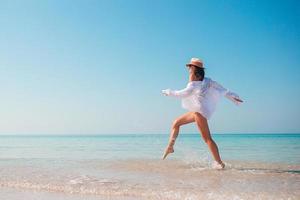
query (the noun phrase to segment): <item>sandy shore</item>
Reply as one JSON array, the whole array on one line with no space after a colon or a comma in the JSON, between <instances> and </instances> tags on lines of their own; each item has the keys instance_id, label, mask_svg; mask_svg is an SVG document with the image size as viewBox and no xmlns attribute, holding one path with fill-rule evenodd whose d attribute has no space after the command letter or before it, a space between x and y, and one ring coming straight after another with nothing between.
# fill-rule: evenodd
<instances>
[{"instance_id":1,"label":"sandy shore","mask_svg":"<svg viewBox=\"0 0 300 200\"><path fill-rule=\"evenodd\" d=\"M124 197L112 196L114 197L108 196L90 195L70 194L63 193L49 192L43 191L25 190L5 187L1 187L0 190L0 194L1 200L53 200L103 200L138 200L137 198L133 197Z\"/></svg>"}]
</instances>

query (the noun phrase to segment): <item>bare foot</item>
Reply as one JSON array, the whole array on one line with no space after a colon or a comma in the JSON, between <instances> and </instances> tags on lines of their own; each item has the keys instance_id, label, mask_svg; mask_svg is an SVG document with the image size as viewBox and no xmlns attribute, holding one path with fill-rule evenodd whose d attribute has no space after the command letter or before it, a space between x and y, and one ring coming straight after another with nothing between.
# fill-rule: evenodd
<instances>
[{"instance_id":1,"label":"bare foot","mask_svg":"<svg viewBox=\"0 0 300 200\"><path fill-rule=\"evenodd\" d=\"M213 170L214 169L219 169L217 170L224 169L225 168L225 164L223 162L219 163L215 161L214 161L212 165Z\"/></svg>"},{"instance_id":2,"label":"bare foot","mask_svg":"<svg viewBox=\"0 0 300 200\"><path fill-rule=\"evenodd\" d=\"M166 149L162 159L164 160L167 156L169 153L173 153L174 151L173 146L168 146Z\"/></svg>"},{"instance_id":3,"label":"bare foot","mask_svg":"<svg viewBox=\"0 0 300 200\"><path fill-rule=\"evenodd\" d=\"M223 170L225 167L225 165L222 161L221 164L220 164Z\"/></svg>"}]
</instances>

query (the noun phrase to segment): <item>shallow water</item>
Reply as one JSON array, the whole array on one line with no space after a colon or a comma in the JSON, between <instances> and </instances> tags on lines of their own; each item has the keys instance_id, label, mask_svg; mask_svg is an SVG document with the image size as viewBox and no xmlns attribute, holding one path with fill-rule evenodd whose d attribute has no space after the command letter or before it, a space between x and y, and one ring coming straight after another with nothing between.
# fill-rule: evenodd
<instances>
[{"instance_id":1,"label":"shallow water","mask_svg":"<svg viewBox=\"0 0 300 200\"><path fill-rule=\"evenodd\" d=\"M300 189L300 135L217 135L213 136L218 145L222 157L226 165L225 170L215 170L210 168L212 160L206 146L202 141L199 135L187 135L181 134L177 140L174 154L170 154L166 160L160 159L168 139L168 135L125 135L103 136L41 136L28 136L24 137L16 136L2 136L0 147L0 187L13 189L19 191L32 191L56 193L67 197L71 194L85 196L89 198L96 197L115 199L121 198L126 199L300 199Z\"/></svg>"}]
</instances>

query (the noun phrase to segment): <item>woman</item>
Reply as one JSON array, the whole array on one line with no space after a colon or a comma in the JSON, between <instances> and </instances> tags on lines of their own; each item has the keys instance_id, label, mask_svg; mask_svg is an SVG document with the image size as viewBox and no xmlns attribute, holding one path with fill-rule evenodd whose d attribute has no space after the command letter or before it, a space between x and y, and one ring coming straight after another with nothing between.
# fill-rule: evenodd
<instances>
[{"instance_id":1,"label":"woman","mask_svg":"<svg viewBox=\"0 0 300 200\"><path fill-rule=\"evenodd\" d=\"M173 147L176 139L178 135L180 126L184 125L189 123L196 122L198 128L202 135L202 137L209 148L216 162L215 162L213 167L223 169L225 166L220 157L217 145L211 137L211 136L207 120L209 120L215 110L217 102L219 101L220 97L224 96L230 99L237 105L242 102L238 95L226 89L221 85L215 81L205 76L205 69L201 60L197 58L192 58L190 62L186 64L189 70L189 82L187 85L187 87L181 90L172 90L170 89L162 90L162 93L167 96L172 96L177 97L182 99L182 106L189 111L185 114L177 118L173 123L168 145L162 158L165 159L169 153L173 153L174 151Z\"/></svg>"}]
</instances>

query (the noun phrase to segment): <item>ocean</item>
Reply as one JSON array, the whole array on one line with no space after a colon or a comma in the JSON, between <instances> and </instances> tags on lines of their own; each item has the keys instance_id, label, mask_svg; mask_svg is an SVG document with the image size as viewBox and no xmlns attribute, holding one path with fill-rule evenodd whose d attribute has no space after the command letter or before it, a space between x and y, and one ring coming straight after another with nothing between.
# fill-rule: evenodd
<instances>
[{"instance_id":1,"label":"ocean","mask_svg":"<svg viewBox=\"0 0 300 200\"><path fill-rule=\"evenodd\" d=\"M15 136L0 136L0 199L11 199L15 200L28 199L62 199L66 200L91 199L135 200L140 199L191 200L214 199L230 200L251 199L300 199L300 134L213 134L212 136L218 146L221 157L226 166L224 170L216 170L211 168L213 159L206 145L199 134L185 134L181 133L178 137L174 147L175 153L169 154L165 161L161 159L169 138L169 134L124 134L102 135L66 135L60 136L37 135Z\"/></svg>"}]
</instances>

